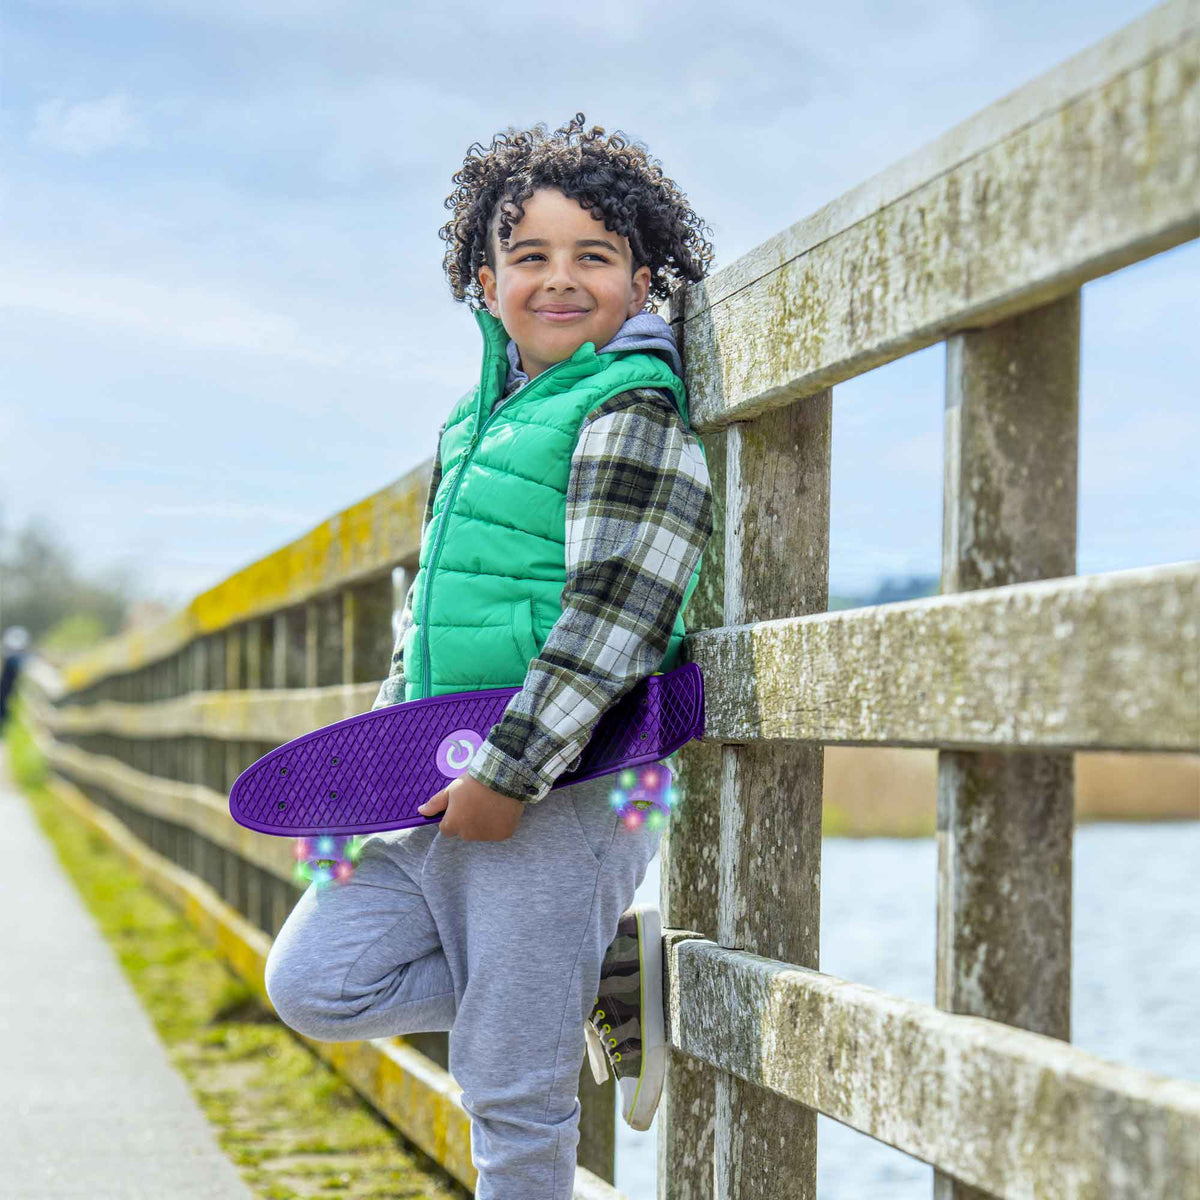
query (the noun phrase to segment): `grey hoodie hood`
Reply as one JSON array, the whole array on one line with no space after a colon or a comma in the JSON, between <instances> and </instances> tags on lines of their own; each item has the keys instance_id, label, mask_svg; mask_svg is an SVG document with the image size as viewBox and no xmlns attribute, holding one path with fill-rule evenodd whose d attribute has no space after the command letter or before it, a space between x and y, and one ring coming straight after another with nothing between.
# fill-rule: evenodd
<instances>
[{"instance_id":1,"label":"grey hoodie hood","mask_svg":"<svg viewBox=\"0 0 1200 1200\"><path fill-rule=\"evenodd\" d=\"M656 313L643 311L627 319L606 346L597 349L597 354L619 350L634 350L658 353L682 380L683 374L682 362L678 351L674 334L668 322ZM510 365L504 391L504 398L528 383L529 377L520 365L519 350L511 337L506 345Z\"/></svg>"}]
</instances>

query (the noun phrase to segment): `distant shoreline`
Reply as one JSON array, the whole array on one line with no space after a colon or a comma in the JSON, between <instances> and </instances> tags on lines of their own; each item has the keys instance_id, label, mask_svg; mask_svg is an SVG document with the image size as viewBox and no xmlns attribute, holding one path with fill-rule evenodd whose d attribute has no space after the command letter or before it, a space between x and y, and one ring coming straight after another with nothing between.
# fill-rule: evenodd
<instances>
[{"instance_id":1,"label":"distant shoreline","mask_svg":"<svg viewBox=\"0 0 1200 1200\"><path fill-rule=\"evenodd\" d=\"M867 747L825 747L823 834L830 837L932 837L936 832L936 750ZM1200 821L1200 755L1089 752L1075 754L1076 825L1106 820L1135 821Z\"/></svg>"}]
</instances>

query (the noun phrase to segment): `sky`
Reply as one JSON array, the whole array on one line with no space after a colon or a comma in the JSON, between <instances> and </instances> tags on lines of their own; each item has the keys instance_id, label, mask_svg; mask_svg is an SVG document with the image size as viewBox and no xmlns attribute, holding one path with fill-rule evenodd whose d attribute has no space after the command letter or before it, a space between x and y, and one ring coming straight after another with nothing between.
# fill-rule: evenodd
<instances>
[{"instance_id":1,"label":"sky","mask_svg":"<svg viewBox=\"0 0 1200 1200\"><path fill-rule=\"evenodd\" d=\"M717 270L993 102L1144 14L1149 4L1103 0L803 4L411 4L259 0L5 0L0 47L0 364L0 513L9 536L35 515L54 526L85 575L128 566L141 593L176 607L429 459L445 411L477 379L481 342L468 307L453 300L442 271L444 202L469 147L510 126L561 126L574 114L643 142L711 228ZM1200 557L1197 247L1193 242L1084 286L1078 572L1089 573ZM939 571L944 346L936 345L834 389L831 591L864 594L884 578Z\"/></svg>"}]
</instances>

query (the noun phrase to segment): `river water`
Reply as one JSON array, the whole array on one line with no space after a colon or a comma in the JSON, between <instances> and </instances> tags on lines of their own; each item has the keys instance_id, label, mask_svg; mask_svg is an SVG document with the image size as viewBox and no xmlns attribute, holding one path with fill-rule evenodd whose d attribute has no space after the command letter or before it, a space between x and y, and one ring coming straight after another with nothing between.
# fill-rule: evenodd
<instances>
[{"instance_id":1,"label":"river water","mask_svg":"<svg viewBox=\"0 0 1200 1200\"><path fill-rule=\"evenodd\" d=\"M1102 1058L1181 1079L1200 1081L1200 822L1105 822L1076 826L1073 865L1073 971L1071 1017L1072 1043ZM934 839L827 839L822 847L821 971L923 1003L934 1003L937 851ZM818 1119L818 1195L821 1200L928 1200L932 1195L932 1167L819 1114ZM658 1115L647 1132L632 1131L617 1114L616 1186L632 1200L656 1200ZM660 872L655 858L634 901L658 904Z\"/></svg>"}]
</instances>

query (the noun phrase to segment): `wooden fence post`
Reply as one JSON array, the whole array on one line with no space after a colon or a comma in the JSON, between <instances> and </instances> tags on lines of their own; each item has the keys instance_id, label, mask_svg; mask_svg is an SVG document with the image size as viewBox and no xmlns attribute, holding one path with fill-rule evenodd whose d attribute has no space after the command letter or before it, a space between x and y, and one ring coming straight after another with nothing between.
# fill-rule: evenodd
<instances>
[{"instance_id":1,"label":"wooden fence post","mask_svg":"<svg viewBox=\"0 0 1200 1200\"><path fill-rule=\"evenodd\" d=\"M726 452L725 623L735 625L827 610L831 427L831 390L827 390L729 429ZM818 967L823 745L767 744L723 746L720 803L718 942L723 946L814 969ZM715 1200L808 1200L816 1197L816 1112L725 1072L716 1074L713 1180ZM743 1047L748 1061L758 1052L757 1045ZM727 680L724 686L738 688L740 680Z\"/></svg>"},{"instance_id":2,"label":"wooden fence post","mask_svg":"<svg viewBox=\"0 0 1200 1200\"><path fill-rule=\"evenodd\" d=\"M395 568L403 581L404 591L392 586L393 571L382 577L346 586L343 590L341 636L341 682L348 685L381 680L389 673L393 646L392 611L402 606L412 574L406 569Z\"/></svg>"},{"instance_id":3,"label":"wooden fence post","mask_svg":"<svg viewBox=\"0 0 1200 1200\"><path fill-rule=\"evenodd\" d=\"M304 617L303 679L302 686L309 690L319 686L319 662L320 602L310 598L303 606Z\"/></svg>"},{"instance_id":4,"label":"wooden fence post","mask_svg":"<svg viewBox=\"0 0 1200 1200\"><path fill-rule=\"evenodd\" d=\"M663 928L692 930L716 941L718 884L717 857L720 829L720 788L723 747L720 743L690 742L676 756L678 771L673 782L678 796L660 846L660 911ZM664 1091L658 1112L657 1170L659 1200L711 1200L716 1069L669 1047ZM713 498L713 532L703 557L700 579L684 614L688 631L721 627L724 623L725 501L725 461L728 430L702 435ZM667 1022L669 1035L674 1015L668 1005ZM688 658L685 640L681 662Z\"/></svg>"},{"instance_id":5,"label":"wooden fence post","mask_svg":"<svg viewBox=\"0 0 1200 1200\"><path fill-rule=\"evenodd\" d=\"M1073 803L1072 752L940 752L938 756L937 838L938 872L936 1005L950 1012L980 1016L1069 1041ZM1075 574L1080 297L1078 289L1060 300L983 329L960 332L947 340L942 593L958 592ZM972 1200L985 1194L935 1170L934 1200Z\"/></svg>"},{"instance_id":6,"label":"wooden fence post","mask_svg":"<svg viewBox=\"0 0 1200 1200\"><path fill-rule=\"evenodd\" d=\"M266 631L269 627L269 622L258 619L251 619L246 626L246 668L245 685L248 690L258 690L264 687L264 659L263 650Z\"/></svg>"}]
</instances>

